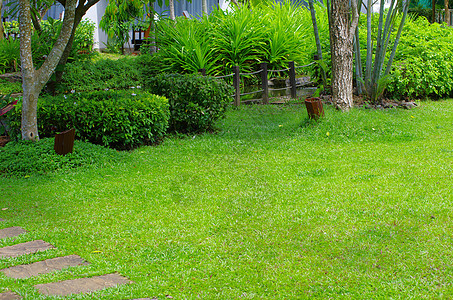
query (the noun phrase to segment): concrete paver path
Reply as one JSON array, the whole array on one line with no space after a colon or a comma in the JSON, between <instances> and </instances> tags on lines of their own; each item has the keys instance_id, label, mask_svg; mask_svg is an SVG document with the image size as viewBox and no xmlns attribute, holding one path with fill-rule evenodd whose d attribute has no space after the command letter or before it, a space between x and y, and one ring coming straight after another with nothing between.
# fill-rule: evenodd
<instances>
[{"instance_id":1,"label":"concrete paver path","mask_svg":"<svg viewBox=\"0 0 453 300\"><path fill-rule=\"evenodd\" d=\"M114 287L118 285L132 283L130 280L118 274L115 273L88 278L81 278L72 280L68 280L59 282L35 285L35 288L41 293L45 295L60 296L66 296L66 295L83 293L92 292L107 288Z\"/></svg>"},{"instance_id":2,"label":"concrete paver path","mask_svg":"<svg viewBox=\"0 0 453 300\"><path fill-rule=\"evenodd\" d=\"M0 229L0 239L4 239L5 238L18 236L18 235L26 233L26 232L23 228L19 227L10 227L8 228Z\"/></svg>"},{"instance_id":3,"label":"concrete paver path","mask_svg":"<svg viewBox=\"0 0 453 300\"><path fill-rule=\"evenodd\" d=\"M26 265L22 265L16 266L1 270L0 271L9 277L18 279L27 278L41 274L43 274L73 266L87 265L90 264L80 257L76 255L72 255L68 256L60 257L45 260Z\"/></svg>"},{"instance_id":4,"label":"concrete paver path","mask_svg":"<svg viewBox=\"0 0 453 300\"><path fill-rule=\"evenodd\" d=\"M14 300L23 299L20 296L12 292L8 291L6 292L0 293L0 300Z\"/></svg>"},{"instance_id":5,"label":"concrete paver path","mask_svg":"<svg viewBox=\"0 0 453 300\"><path fill-rule=\"evenodd\" d=\"M29 254L54 248L54 246L42 240L34 240L36 241L32 241L14 245L1 248L0 249L0 258L7 258L20 256L25 254Z\"/></svg>"}]
</instances>

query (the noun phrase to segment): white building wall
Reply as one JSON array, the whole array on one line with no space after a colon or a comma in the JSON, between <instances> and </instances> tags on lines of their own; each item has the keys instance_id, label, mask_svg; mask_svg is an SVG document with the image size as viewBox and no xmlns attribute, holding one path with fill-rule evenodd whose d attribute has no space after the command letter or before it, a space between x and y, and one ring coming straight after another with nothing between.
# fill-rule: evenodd
<instances>
[{"instance_id":1,"label":"white building wall","mask_svg":"<svg viewBox=\"0 0 453 300\"><path fill-rule=\"evenodd\" d=\"M97 4L91 7L87 12L84 17L85 18L89 19L95 23L96 29L95 27L94 40L94 49L95 49L99 50L105 48L105 44L107 43L107 35L103 30L99 28L99 22L100 22L103 15L104 15L107 4L107 0L100 0Z\"/></svg>"}]
</instances>

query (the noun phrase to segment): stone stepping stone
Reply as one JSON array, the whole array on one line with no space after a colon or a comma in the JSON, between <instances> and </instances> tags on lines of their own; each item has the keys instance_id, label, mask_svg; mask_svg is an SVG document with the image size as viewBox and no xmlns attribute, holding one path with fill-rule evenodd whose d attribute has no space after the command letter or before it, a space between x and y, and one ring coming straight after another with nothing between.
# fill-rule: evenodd
<instances>
[{"instance_id":1,"label":"stone stepping stone","mask_svg":"<svg viewBox=\"0 0 453 300\"><path fill-rule=\"evenodd\" d=\"M112 287L119 285L133 283L130 280L118 274L114 273L112 274L102 275L89 278L82 278L52 283L43 284L39 284L34 286L39 292L45 295L56 296L66 296L72 294L76 294L92 292Z\"/></svg>"},{"instance_id":2,"label":"stone stepping stone","mask_svg":"<svg viewBox=\"0 0 453 300\"><path fill-rule=\"evenodd\" d=\"M19 279L27 278L43 274L49 273L53 271L61 270L68 267L84 265L90 264L80 257L76 255L67 256L50 259L45 260L26 265L22 265L11 267L6 269L0 270L3 273L7 276L12 278Z\"/></svg>"},{"instance_id":3,"label":"stone stepping stone","mask_svg":"<svg viewBox=\"0 0 453 300\"><path fill-rule=\"evenodd\" d=\"M36 253L37 252L55 248L54 246L42 240L34 240L36 241L32 241L14 245L1 248L0 249L0 259L3 258L8 258L20 256L26 254Z\"/></svg>"},{"instance_id":4,"label":"stone stepping stone","mask_svg":"<svg viewBox=\"0 0 453 300\"><path fill-rule=\"evenodd\" d=\"M8 238L11 237L15 237L21 234L27 233L26 232L23 228L19 227L10 227L8 228L0 229L0 239Z\"/></svg>"},{"instance_id":5,"label":"stone stepping stone","mask_svg":"<svg viewBox=\"0 0 453 300\"><path fill-rule=\"evenodd\" d=\"M6 292L0 293L0 300L14 300L23 299L20 296L15 293L8 291Z\"/></svg>"}]
</instances>

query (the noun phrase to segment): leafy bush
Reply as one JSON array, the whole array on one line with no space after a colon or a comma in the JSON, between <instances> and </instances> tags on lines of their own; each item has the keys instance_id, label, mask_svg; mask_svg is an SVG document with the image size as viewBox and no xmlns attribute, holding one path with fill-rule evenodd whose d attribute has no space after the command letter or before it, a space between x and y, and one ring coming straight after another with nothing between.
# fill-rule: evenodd
<instances>
[{"instance_id":1,"label":"leafy bush","mask_svg":"<svg viewBox=\"0 0 453 300\"><path fill-rule=\"evenodd\" d=\"M56 154L53 148L54 144L54 138L46 138L36 142L24 141L10 142L4 147L0 148L0 177L25 177L45 174L57 171L72 169L84 166L100 166L109 164L120 160L124 155L123 153L96 145L80 141L75 141L73 152L64 156Z\"/></svg>"},{"instance_id":2,"label":"leafy bush","mask_svg":"<svg viewBox=\"0 0 453 300\"><path fill-rule=\"evenodd\" d=\"M391 79L387 89L387 96L395 98L408 97L412 98L435 97L443 97L453 94L453 31L450 27L435 23L431 24L424 18L421 17L415 20L409 20L406 24L399 44Z\"/></svg>"},{"instance_id":3,"label":"leafy bush","mask_svg":"<svg viewBox=\"0 0 453 300\"><path fill-rule=\"evenodd\" d=\"M38 101L38 130L41 137L51 137L57 132L72 128L76 128L76 137L90 142L118 149L130 149L142 144L148 144L157 142L163 138L168 127L169 113L168 102L166 98L135 90L130 91L101 91L54 96L41 96ZM16 110L10 123L13 130L17 133L20 129L20 110Z\"/></svg>"},{"instance_id":4,"label":"leafy bush","mask_svg":"<svg viewBox=\"0 0 453 300\"><path fill-rule=\"evenodd\" d=\"M78 92L111 89L125 89L139 85L139 73L136 64L134 60L126 57L117 60L107 59L100 59L89 63L82 61L77 61L66 65L64 73L63 80L59 89L65 91L69 91L74 90Z\"/></svg>"},{"instance_id":5,"label":"leafy bush","mask_svg":"<svg viewBox=\"0 0 453 300\"><path fill-rule=\"evenodd\" d=\"M19 35L19 22L17 21L8 21L3 23L4 28L5 32L5 36L8 38L14 38Z\"/></svg>"},{"instance_id":6,"label":"leafy bush","mask_svg":"<svg viewBox=\"0 0 453 300\"><path fill-rule=\"evenodd\" d=\"M215 121L225 116L227 105L232 100L229 96L233 94L232 87L224 82L211 77L205 77L198 75L160 74L155 77L144 77L145 87L152 93L164 96L169 99L171 116L170 119L170 129L181 133L196 132L201 132L213 129Z\"/></svg>"}]
</instances>

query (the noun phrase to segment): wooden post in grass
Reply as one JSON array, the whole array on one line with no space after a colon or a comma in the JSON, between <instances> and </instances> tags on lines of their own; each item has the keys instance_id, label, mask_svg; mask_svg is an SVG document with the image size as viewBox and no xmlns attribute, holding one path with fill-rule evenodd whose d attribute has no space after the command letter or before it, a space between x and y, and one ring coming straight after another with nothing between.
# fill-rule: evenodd
<instances>
[{"instance_id":1,"label":"wooden post in grass","mask_svg":"<svg viewBox=\"0 0 453 300\"><path fill-rule=\"evenodd\" d=\"M269 104L269 100L268 81L268 72L267 63L261 63L260 66L262 71L261 74L262 85L263 93L263 104Z\"/></svg>"},{"instance_id":2,"label":"wooden post in grass","mask_svg":"<svg viewBox=\"0 0 453 300\"><path fill-rule=\"evenodd\" d=\"M292 62L289 62L289 74L291 90L291 98L296 98L297 95L296 90L296 80L295 65L294 61L290 61Z\"/></svg>"},{"instance_id":3,"label":"wooden post in grass","mask_svg":"<svg viewBox=\"0 0 453 300\"><path fill-rule=\"evenodd\" d=\"M239 66L234 66L233 69L233 83L235 91L234 104L234 106L239 106L240 104L240 75Z\"/></svg>"},{"instance_id":4,"label":"wooden post in grass","mask_svg":"<svg viewBox=\"0 0 453 300\"><path fill-rule=\"evenodd\" d=\"M55 135L54 149L57 154L61 155L65 155L68 153L72 153L74 144L75 133L75 129L73 127L72 129L65 131Z\"/></svg>"}]
</instances>

